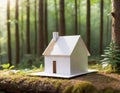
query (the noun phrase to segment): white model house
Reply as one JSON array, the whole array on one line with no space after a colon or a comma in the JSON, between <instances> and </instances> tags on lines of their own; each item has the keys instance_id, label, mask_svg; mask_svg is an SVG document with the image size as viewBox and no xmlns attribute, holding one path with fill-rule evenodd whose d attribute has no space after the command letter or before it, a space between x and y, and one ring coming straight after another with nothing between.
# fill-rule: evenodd
<instances>
[{"instance_id":1,"label":"white model house","mask_svg":"<svg viewBox=\"0 0 120 93\"><path fill-rule=\"evenodd\" d=\"M53 32L53 37L48 46L45 50L43 54L44 56L45 64L45 68L44 73L46 73L46 77L48 74L49 76L62 77L70 78L71 77L83 74L88 73L88 56L90 55L80 35L66 36L60 36L59 37L58 32Z\"/></svg>"}]
</instances>

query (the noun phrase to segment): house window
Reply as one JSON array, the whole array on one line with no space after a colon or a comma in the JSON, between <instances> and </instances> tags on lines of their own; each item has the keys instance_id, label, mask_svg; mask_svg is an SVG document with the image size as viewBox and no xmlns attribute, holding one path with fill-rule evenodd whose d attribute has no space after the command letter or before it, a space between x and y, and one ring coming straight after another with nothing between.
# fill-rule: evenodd
<instances>
[{"instance_id":1,"label":"house window","mask_svg":"<svg viewBox=\"0 0 120 93\"><path fill-rule=\"evenodd\" d=\"M56 61L53 61L53 73L56 73Z\"/></svg>"}]
</instances>

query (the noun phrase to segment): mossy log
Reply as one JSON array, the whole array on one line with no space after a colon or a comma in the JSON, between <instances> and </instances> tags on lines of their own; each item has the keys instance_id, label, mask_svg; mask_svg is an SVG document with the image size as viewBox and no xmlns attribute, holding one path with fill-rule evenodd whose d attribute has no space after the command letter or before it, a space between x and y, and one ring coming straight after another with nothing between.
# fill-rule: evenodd
<instances>
[{"instance_id":1,"label":"mossy log","mask_svg":"<svg viewBox=\"0 0 120 93\"><path fill-rule=\"evenodd\" d=\"M68 80L48 78L34 77L14 75L9 75L11 76L0 76L0 90L3 90L7 92L5 93L89 93L87 92L91 91L91 93L97 93L97 91L95 87L89 82L74 80Z\"/></svg>"}]
</instances>

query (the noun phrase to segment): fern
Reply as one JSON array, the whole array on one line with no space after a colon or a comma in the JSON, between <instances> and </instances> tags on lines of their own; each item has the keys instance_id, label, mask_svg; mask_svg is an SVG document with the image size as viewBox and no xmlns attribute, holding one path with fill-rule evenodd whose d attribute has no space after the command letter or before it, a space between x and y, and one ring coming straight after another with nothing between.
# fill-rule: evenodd
<instances>
[{"instance_id":1,"label":"fern","mask_svg":"<svg viewBox=\"0 0 120 93\"><path fill-rule=\"evenodd\" d=\"M120 64L120 48L112 41L108 47L104 50L104 54L100 56L104 57L103 58L101 61L103 65L108 64L106 65L111 65L112 69L118 69Z\"/></svg>"}]
</instances>

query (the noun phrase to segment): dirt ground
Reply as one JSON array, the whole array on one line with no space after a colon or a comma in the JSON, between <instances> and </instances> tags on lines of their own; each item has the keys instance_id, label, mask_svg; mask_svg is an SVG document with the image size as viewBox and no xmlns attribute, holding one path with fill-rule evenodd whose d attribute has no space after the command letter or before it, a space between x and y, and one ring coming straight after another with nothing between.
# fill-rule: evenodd
<instances>
[{"instance_id":1,"label":"dirt ground","mask_svg":"<svg viewBox=\"0 0 120 93\"><path fill-rule=\"evenodd\" d=\"M109 88L110 87L117 90L120 90L120 75L118 74L113 73L109 74L105 73L92 73L88 74L74 78L76 80L80 80L92 82L93 85L99 90L100 89Z\"/></svg>"}]
</instances>

